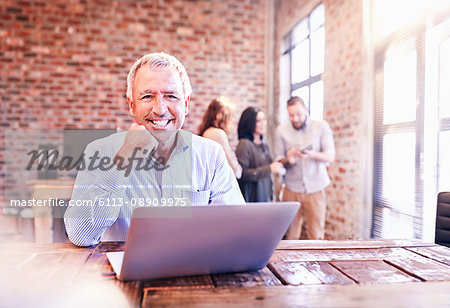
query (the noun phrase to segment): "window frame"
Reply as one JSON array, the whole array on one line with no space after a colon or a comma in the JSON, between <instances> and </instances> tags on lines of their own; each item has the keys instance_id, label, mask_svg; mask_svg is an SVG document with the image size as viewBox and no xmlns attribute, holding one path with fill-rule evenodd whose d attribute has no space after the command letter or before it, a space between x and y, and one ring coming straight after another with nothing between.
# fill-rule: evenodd
<instances>
[{"instance_id":1,"label":"window frame","mask_svg":"<svg viewBox=\"0 0 450 308\"><path fill-rule=\"evenodd\" d=\"M308 101L307 105L308 113L312 112L311 111L311 85L312 85L323 80L322 77L323 71L320 73L313 76L311 74L312 58L312 54L311 35L317 31L321 28L325 28L325 13L322 21L318 26L314 28L311 27L311 16L315 10L322 6L325 12L324 4L321 2L311 10L311 12L300 20L284 38L283 43L284 46L287 46L281 56L289 55L289 67L290 97L291 97L293 92L299 89L308 86ZM293 77L292 79L293 71L293 50L299 45L306 40L308 40L309 44L309 57L308 59L309 63L309 67L308 78L302 81L293 84ZM295 29L306 20L307 22L307 28L308 34L302 39L297 42L294 37ZM325 50L325 36L324 38L324 52ZM323 105L322 108L323 111Z\"/></svg>"}]
</instances>

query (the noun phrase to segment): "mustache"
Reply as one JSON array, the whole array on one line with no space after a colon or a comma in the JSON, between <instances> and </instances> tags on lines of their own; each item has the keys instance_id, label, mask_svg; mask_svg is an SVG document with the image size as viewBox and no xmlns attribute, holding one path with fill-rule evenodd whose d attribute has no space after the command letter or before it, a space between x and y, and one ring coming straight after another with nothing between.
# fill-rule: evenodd
<instances>
[{"instance_id":1,"label":"mustache","mask_svg":"<svg viewBox=\"0 0 450 308\"><path fill-rule=\"evenodd\" d=\"M165 114L159 115L158 115L152 112L152 113L149 114L144 118L148 120L169 119L173 119L174 117L168 112L163 113Z\"/></svg>"}]
</instances>

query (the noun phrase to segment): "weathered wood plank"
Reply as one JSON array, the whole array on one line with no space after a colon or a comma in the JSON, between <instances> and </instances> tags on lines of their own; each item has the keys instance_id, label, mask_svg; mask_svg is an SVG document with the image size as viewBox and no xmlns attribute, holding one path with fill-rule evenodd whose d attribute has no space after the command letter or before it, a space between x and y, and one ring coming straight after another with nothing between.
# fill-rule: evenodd
<instances>
[{"instance_id":1,"label":"weathered wood plank","mask_svg":"<svg viewBox=\"0 0 450 308\"><path fill-rule=\"evenodd\" d=\"M64 252L57 253L53 252L46 253L40 252L21 255L18 259L18 255L13 254L10 260L15 264L8 268L9 272L17 279L21 279L25 283L31 288L39 288L41 284L50 283L57 283L60 288L62 289L69 285L71 281L78 273L88 258L90 254L89 252L80 253ZM8 266L7 262L1 263L5 266Z\"/></svg>"},{"instance_id":2,"label":"weathered wood plank","mask_svg":"<svg viewBox=\"0 0 450 308\"><path fill-rule=\"evenodd\" d=\"M81 307L85 306L94 307L139 307L142 293L142 283L136 281L130 282L118 281L113 273L113 270L105 254L103 253L93 253L89 258L73 282L70 292L66 297L70 302L73 307Z\"/></svg>"},{"instance_id":3,"label":"weathered wood plank","mask_svg":"<svg viewBox=\"0 0 450 308\"><path fill-rule=\"evenodd\" d=\"M38 248L37 252L30 251L22 254L15 252L9 254L5 253L0 263L0 290L1 306L8 307L22 307L35 306L37 298L39 300L39 305L52 307L56 307L61 304L65 297L72 287L72 282L81 269L90 255L90 252L79 253L69 252L40 252ZM8 262L8 255L10 258Z\"/></svg>"},{"instance_id":4,"label":"weathered wood plank","mask_svg":"<svg viewBox=\"0 0 450 308\"><path fill-rule=\"evenodd\" d=\"M403 248L391 248L369 249L362 248L360 249L342 249L320 250L313 250L283 251L277 251L271 256L270 262L282 262L315 261L349 260L381 260L390 257L401 257L405 252Z\"/></svg>"},{"instance_id":5,"label":"weathered wood plank","mask_svg":"<svg viewBox=\"0 0 450 308\"><path fill-rule=\"evenodd\" d=\"M308 262L307 265L308 270L321 280L322 283L327 284L351 284L355 283L354 281L341 273L332 266L327 262Z\"/></svg>"},{"instance_id":6,"label":"weathered wood plank","mask_svg":"<svg viewBox=\"0 0 450 308\"><path fill-rule=\"evenodd\" d=\"M278 262L270 263L269 266L285 284L292 285L324 284L350 284L355 282L347 277L338 270L330 265L328 262L304 261L306 262Z\"/></svg>"},{"instance_id":7,"label":"weathered wood plank","mask_svg":"<svg viewBox=\"0 0 450 308\"><path fill-rule=\"evenodd\" d=\"M329 263L338 269L352 279L361 284L376 284L406 282L420 281L420 280L380 260L369 260L367 261L333 261Z\"/></svg>"},{"instance_id":8,"label":"weathered wood plank","mask_svg":"<svg viewBox=\"0 0 450 308\"><path fill-rule=\"evenodd\" d=\"M151 280L143 282L144 290L158 290L169 289L173 290L178 289L183 289L206 288L214 288L214 284L212 278L208 275L200 275L198 276L194 276L174 278L159 279Z\"/></svg>"},{"instance_id":9,"label":"weathered wood plank","mask_svg":"<svg viewBox=\"0 0 450 308\"><path fill-rule=\"evenodd\" d=\"M80 272L77 276L77 280L80 280L86 278L101 280L106 277L109 279L113 279L115 276L111 274L114 273L113 270L105 253L92 253Z\"/></svg>"},{"instance_id":10,"label":"weathered wood plank","mask_svg":"<svg viewBox=\"0 0 450 308\"><path fill-rule=\"evenodd\" d=\"M125 242L100 242L95 248L94 252L96 253L109 252L124 251Z\"/></svg>"},{"instance_id":11,"label":"weathered wood plank","mask_svg":"<svg viewBox=\"0 0 450 308\"><path fill-rule=\"evenodd\" d=\"M429 247L411 248L407 248L408 250L416 253L423 256L436 260L445 264L450 265L450 248L444 246L436 245L438 246Z\"/></svg>"},{"instance_id":12,"label":"weathered wood plank","mask_svg":"<svg viewBox=\"0 0 450 308\"><path fill-rule=\"evenodd\" d=\"M277 274L283 282L285 284L291 285L310 284L321 284L321 280L312 273L307 269L304 262L291 262L289 263L272 263L269 265Z\"/></svg>"},{"instance_id":13,"label":"weathered wood plank","mask_svg":"<svg viewBox=\"0 0 450 308\"><path fill-rule=\"evenodd\" d=\"M217 287L244 287L265 286L269 286L282 285L282 282L266 267L258 271L241 273L223 274L218 274L212 275L212 279Z\"/></svg>"},{"instance_id":14,"label":"weathered wood plank","mask_svg":"<svg viewBox=\"0 0 450 308\"><path fill-rule=\"evenodd\" d=\"M412 240L358 240L336 241L307 240L281 240L277 247L277 250L291 250L314 249L344 249L367 248L384 248L407 247L422 247L437 246L437 244L426 242L420 240L410 239Z\"/></svg>"},{"instance_id":15,"label":"weathered wood plank","mask_svg":"<svg viewBox=\"0 0 450 308\"><path fill-rule=\"evenodd\" d=\"M441 263L431 259L423 257L415 257L417 258L401 259L400 258L394 259L390 259L384 260L388 263L408 273L413 276L417 277L425 281L450 281L450 266L445 265Z\"/></svg>"},{"instance_id":16,"label":"weathered wood plank","mask_svg":"<svg viewBox=\"0 0 450 308\"><path fill-rule=\"evenodd\" d=\"M447 307L450 302L450 282L430 282L428 283L411 283L376 285L314 285L295 287L289 286L271 287L235 288L222 288L193 290L188 293L183 290L177 290L171 291L167 290L147 292L142 307L275 307L342 307L349 308L372 307L376 308L383 307Z\"/></svg>"}]
</instances>

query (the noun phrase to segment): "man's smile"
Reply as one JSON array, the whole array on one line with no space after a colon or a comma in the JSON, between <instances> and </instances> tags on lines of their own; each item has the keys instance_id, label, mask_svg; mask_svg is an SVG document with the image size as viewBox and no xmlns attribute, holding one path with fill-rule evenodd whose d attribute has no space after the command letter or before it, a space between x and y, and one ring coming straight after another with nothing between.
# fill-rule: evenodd
<instances>
[{"instance_id":1,"label":"man's smile","mask_svg":"<svg viewBox=\"0 0 450 308\"><path fill-rule=\"evenodd\" d=\"M164 128L171 123L174 119L144 119L148 122L153 126L160 128Z\"/></svg>"}]
</instances>

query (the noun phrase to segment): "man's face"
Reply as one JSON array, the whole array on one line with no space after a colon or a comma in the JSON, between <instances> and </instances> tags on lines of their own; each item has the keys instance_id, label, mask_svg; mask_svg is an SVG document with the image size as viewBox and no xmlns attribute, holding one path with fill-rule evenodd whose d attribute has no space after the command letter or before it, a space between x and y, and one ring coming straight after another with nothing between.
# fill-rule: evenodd
<instances>
[{"instance_id":1,"label":"man's face","mask_svg":"<svg viewBox=\"0 0 450 308\"><path fill-rule=\"evenodd\" d=\"M150 68L149 65L145 65L138 69L134 82L132 90L132 94L133 100L128 99L130 114L134 117L137 124L145 126L147 130L151 131L178 130L182 127L186 116L188 114L189 98L184 99L184 93L180 76L169 68Z\"/></svg>"},{"instance_id":2,"label":"man's face","mask_svg":"<svg viewBox=\"0 0 450 308\"><path fill-rule=\"evenodd\" d=\"M307 117L307 111L305 107L300 103L295 104L287 107L289 116L289 119L291 123L296 130L300 129L304 123Z\"/></svg>"}]
</instances>

